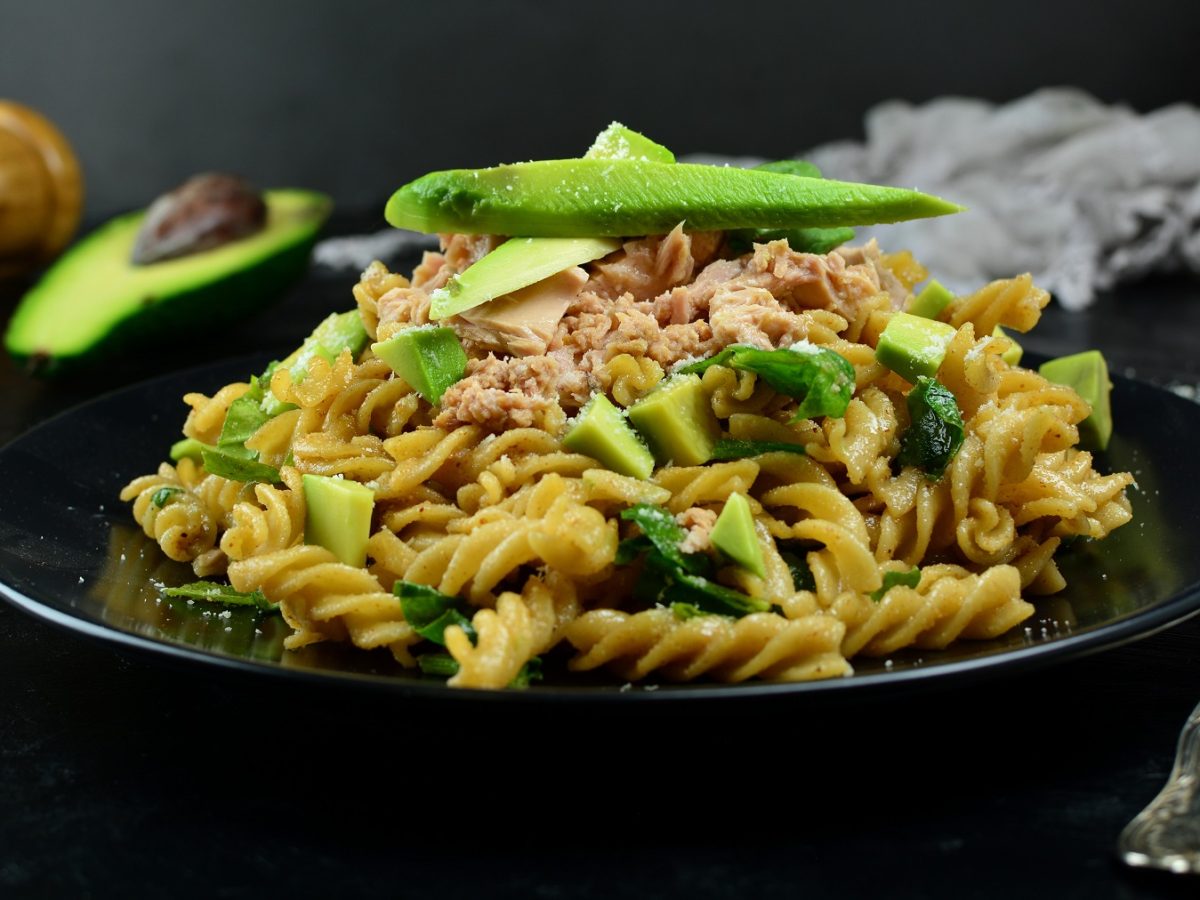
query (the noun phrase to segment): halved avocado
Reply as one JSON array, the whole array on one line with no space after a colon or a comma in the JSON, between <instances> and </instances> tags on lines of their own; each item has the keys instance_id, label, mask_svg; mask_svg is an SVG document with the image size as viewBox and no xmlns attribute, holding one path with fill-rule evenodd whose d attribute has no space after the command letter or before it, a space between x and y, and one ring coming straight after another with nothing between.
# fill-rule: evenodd
<instances>
[{"instance_id":1,"label":"halved avocado","mask_svg":"<svg viewBox=\"0 0 1200 900\"><path fill-rule=\"evenodd\" d=\"M98 228L63 255L21 301L4 336L7 351L37 374L59 374L142 340L170 333L193 336L247 316L275 301L283 289L306 270L312 245L332 206L328 197L314 192L288 189L263 192L268 216L263 230L222 246L174 259L139 266L131 264L131 252L145 213L141 211L121 216Z\"/></svg>"}]
</instances>

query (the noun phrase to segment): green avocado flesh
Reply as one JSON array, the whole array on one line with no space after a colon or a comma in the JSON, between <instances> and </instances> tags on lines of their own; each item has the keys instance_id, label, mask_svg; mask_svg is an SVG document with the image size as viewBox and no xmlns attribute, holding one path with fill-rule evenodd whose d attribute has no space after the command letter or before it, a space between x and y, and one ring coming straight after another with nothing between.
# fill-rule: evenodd
<instances>
[{"instance_id":1,"label":"green avocado flesh","mask_svg":"<svg viewBox=\"0 0 1200 900\"><path fill-rule=\"evenodd\" d=\"M430 309L431 318L440 320L468 310L498 297L509 294L550 277L566 269L592 261L620 249L620 242L614 239L592 238L535 238L519 237L510 239L451 279L445 287L432 292Z\"/></svg>"},{"instance_id":2,"label":"green avocado flesh","mask_svg":"<svg viewBox=\"0 0 1200 900\"><path fill-rule=\"evenodd\" d=\"M957 212L962 208L939 198L904 189L851 183L729 167L624 160L580 159L527 162L478 170L453 170L431 173L399 189L388 202L384 215L393 226L427 232L452 232L564 237L608 237L667 233L682 220L693 230L858 225L885 223Z\"/></svg>"},{"instance_id":3,"label":"green avocado flesh","mask_svg":"<svg viewBox=\"0 0 1200 900\"><path fill-rule=\"evenodd\" d=\"M875 354L877 361L915 385L919 377L933 377L943 361L948 343L955 335L956 329L948 324L906 313L896 313L889 321L878 341Z\"/></svg>"},{"instance_id":4,"label":"green avocado flesh","mask_svg":"<svg viewBox=\"0 0 1200 900\"><path fill-rule=\"evenodd\" d=\"M585 155L586 158L609 159L636 159L653 162L675 163L675 156L669 149L630 129L615 120L599 134Z\"/></svg>"},{"instance_id":5,"label":"green avocado flesh","mask_svg":"<svg viewBox=\"0 0 1200 900\"><path fill-rule=\"evenodd\" d=\"M326 196L301 190L276 190L263 193L268 209L266 226L258 233L211 250L143 266L134 266L129 259L144 213L138 212L119 217L98 228L68 251L23 298L6 332L5 343L8 352L41 374L61 372L134 343L155 337L187 341L199 333L247 316L278 299L280 292L306 270L312 245L331 207Z\"/></svg>"},{"instance_id":6,"label":"green avocado flesh","mask_svg":"<svg viewBox=\"0 0 1200 900\"><path fill-rule=\"evenodd\" d=\"M939 282L932 279L927 286L917 295L910 302L906 312L919 317L931 319L937 319L941 313L955 298L953 294Z\"/></svg>"},{"instance_id":7,"label":"green avocado flesh","mask_svg":"<svg viewBox=\"0 0 1200 900\"><path fill-rule=\"evenodd\" d=\"M372 344L372 350L429 403L436 405L447 388L462 379L467 366L468 359L454 331L446 327L420 326L401 331L389 340Z\"/></svg>"},{"instance_id":8,"label":"green avocado flesh","mask_svg":"<svg viewBox=\"0 0 1200 900\"><path fill-rule=\"evenodd\" d=\"M324 546L346 565L361 567L365 564L374 500L374 492L365 485L342 478L305 474L302 479L306 507L305 544Z\"/></svg>"},{"instance_id":9,"label":"green avocado flesh","mask_svg":"<svg viewBox=\"0 0 1200 900\"><path fill-rule=\"evenodd\" d=\"M1039 366L1039 373L1049 381L1071 387L1086 401L1091 405L1092 412L1079 426L1080 448L1106 450L1113 428L1110 400L1111 386L1106 362L1100 351L1092 350L1051 360Z\"/></svg>"},{"instance_id":10,"label":"green avocado flesh","mask_svg":"<svg viewBox=\"0 0 1200 900\"><path fill-rule=\"evenodd\" d=\"M569 268L593 261L619 249L621 244L617 240L591 237L565 238L513 237L451 279L446 286L432 293L430 310L431 318L438 320L466 311L484 303L527 287ZM591 159L626 159L633 158L666 163L674 163L674 155L666 148L614 121L598 135L584 157Z\"/></svg>"},{"instance_id":11,"label":"green avocado flesh","mask_svg":"<svg viewBox=\"0 0 1200 900\"><path fill-rule=\"evenodd\" d=\"M745 496L735 492L729 496L711 531L710 538L713 545L744 568L761 578L765 576L765 566L762 551L755 533L752 511Z\"/></svg>"},{"instance_id":12,"label":"green avocado flesh","mask_svg":"<svg viewBox=\"0 0 1200 900\"><path fill-rule=\"evenodd\" d=\"M654 466L654 458L619 410L604 395L597 393L580 413L562 441L565 448L591 457L613 472L641 479L649 479Z\"/></svg>"},{"instance_id":13,"label":"green avocado flesh","mask_svg":"<svg viewBox=\"0 0 1200 900\"><path fill-rule=\"evenodd\" d=\"M703 465L712 458L715 446L720 436L720 425L712 410L698 375L690 373L673 376L627 410L629 420L646 439L659 463L681 466Z\"/></svg>"}]
</instances>

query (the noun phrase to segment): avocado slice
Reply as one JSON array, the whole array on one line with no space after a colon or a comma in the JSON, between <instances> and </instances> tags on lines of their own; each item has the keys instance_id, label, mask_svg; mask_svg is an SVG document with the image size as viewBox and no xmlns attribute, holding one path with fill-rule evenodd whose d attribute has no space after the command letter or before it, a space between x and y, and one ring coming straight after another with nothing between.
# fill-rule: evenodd
<instances>
[{"instance_id":1,"label":"avocado slice","mask_svg":"<svg viewBox=\"0 0 1200 900\"><path fill-rule=\"evenodd\" d=\"M907 313L895 313L889 321L878 341L875 354L877 361L915 385L921 376L933 378L944 359L947 346L957 330L951 325Z\"/></svg>"},{"instance_id":2,"label":"avocado slice","mask_svg":"<svg viewBox=\"0 0 1200 900\"><path fill-rule=\"evenodd\" d=\"M911 300L906 311L908 313L915 316L936 320L941 313L955 298L954 294L936 280L931 280L922 291Z\"/></svg>"},{"instance_id":3,"label":"avocado slice","mask_svg":"<svg viewBox=\"0 0 1200 900\"><path fill-rule=\"evenodd\" d=\"M344 478L306 474L301 478L306 507L305 544L324 546L342 562L351 566L361 567L365 565L375 493L367 486Z\"/></svg>"},{"instance_id":4,"label":"avocado slice","mask_svg":"<svg viewBox=\"0 0 1200 900\"><path fill-rule=\"evenodd\" d=\"M675 163L675 156L669 149L618 122L614 121L598 135L585 155L585 158L600 159L634 159L653 162Z\"/></svg>"},{"instance_id":5,"label":"avocado slice","mask_svg":"<svg viewBox=\"0 0 1200 900\"><path fill-rule=\"evenodd\" d=\"M761 578L765 576L765 565L761 547L758 542L752 513L747 498L736 491L729 496L711 531L710 538L713 545L741 566Z\"/></svg>"},{"instance_id":6,"label":"avocado slice","mask_svg":"<svg viewBox=\"0 0 1200 900\"><path fill-rule=\"evenodd\" d=\"M587 263L620 249L621 243L615 239L595 238L541 238L515 237L509 239L450 280L448 285L431 293L430 317L441 320L549 278L569 268Z\"/></svg>"},{"instance_id":7,"label":"avocado slice","mask_svg":"<svg viewBox=\"0 0 1200 900\"><path fill-rule=\"evenodd\" d=\"M449 280L449 284L431 293L430 318L440 320L535 284L573 266L579 266L615 252L621 245L618 240L592 237L562 238L513 237ZM586 159L638 159L655 162L674 163L675 159L670 150L615 121L599 134L585 155Z\"/></svg>"},{"instance_id":8,"label":"avocado slice","mask_svg":"<svg viewBox=\"0 0 1200 900\"><path fill-rule=\"evenodd\" d=\"M374 354L382 359L402 378L425 399L432 404L438 404L444 391L463 377L468 359L454 331L450 328L427 325L405 329L387 341L371 344Z\"/></svg>"},{"instance_id":9,"label":"avocado slice","mask_svg":"<svg viewBox=\"0 0 1200 900\"><path fill-rule=\"evenodd\" d=\"M720 427L702 387L700 376L693 373L672 376L627 410L629 420L646 439L659 463L683 466L703 465L712 458L715 446L720 437Z\"/></svg>"},{"instance_id":10,"label":"avocado slice","mask_svg":"<svg viewBox=\"0 0 1200 900\"><path fill-rule=\"evenodd\" d=\"M400 188L389 200L384 215L392 226L426 232L453 232L555 237L618 237L626 235L665 234L682 220L692 229L707 230L880 224L958 212L963 208L939 198L906 189L802 177L772 172L719 166L601 159L535 161L474 170L453 170L430 173Z\"/></svg>"},{"instance_id":11,"label":"avocado slice","mask_svg":"<svg viewBox=\"0 0 1200 900\"><path fill-rule=\"evenodd\" d=\"M299 190L266 191L267 219L265 227L255 234L196 254L140 266L129 261L145 212L123 215L98 228L68 251L23 298L8 327L4 342L9 354L41 375L66 372L141 340L170 335L191 337L252 314L277 299L282 289L306 270L311 248L332 204L325 195Z\"/></svg>"},{"instance_id":12,"label":"avocado slice","mask_svg":"<svg viewBox=\"0 0 1200 900\"><path fill-rule=\"evenodd\" d=\"M1051 360L1039 366L1039 373L1049 381L1071 387L1086 401L1091 405L1092 412L1079 426L1080 448L1103 450L1107 448L1113 429L1110 398L1112 388L1105 359L1099 350L1092 350Z\"/></svg>"},{"instance_id":13,"label":"avocado slice","mask_svg":"<svg viewBox=\"0 0 1200 900\"><path fill-rule=\"evenodd\" d=\"M590 456L612 471L645 480L649 478L655 465L653 456L621 413L603 393L596 393L584 407L563 439L563 446L569 450Z\"/></svg>"}]
</instances>

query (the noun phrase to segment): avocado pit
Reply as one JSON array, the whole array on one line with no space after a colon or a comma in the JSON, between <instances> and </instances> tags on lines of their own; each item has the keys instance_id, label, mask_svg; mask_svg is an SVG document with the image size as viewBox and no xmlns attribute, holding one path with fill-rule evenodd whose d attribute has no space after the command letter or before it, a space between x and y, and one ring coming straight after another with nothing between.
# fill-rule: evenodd
<instances>
[{"instance_id":1,"label":"avocado pit","mask_svg":"<svg viewBox=\"0 0 1200 900\"><path fill-rule=\"evenodd\" d=\"M244 179L224 173L203 173L189 179L178 187L156 199L149 208L134 243L131 260L134 265L145 265L190 255L219 247L261 231L266 225L267 207L260 193Z\"/></svg>"}]
</instances>

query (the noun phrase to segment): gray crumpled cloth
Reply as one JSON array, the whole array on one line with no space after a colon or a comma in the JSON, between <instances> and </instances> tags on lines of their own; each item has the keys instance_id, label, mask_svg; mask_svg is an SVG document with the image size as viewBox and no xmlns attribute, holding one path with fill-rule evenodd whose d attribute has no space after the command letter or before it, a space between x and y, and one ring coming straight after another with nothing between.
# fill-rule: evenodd
<instances>
[{"instance_id":1,"label":"gray crumpled cloth","mask_svg":"<svg viewBox=\"0 0 1200 900\"><path fill-rule=\"evenodd\" d=\"M818 165L827 177L919 188L969 207L968 212L943 218L861 229L857 238L876 236L885 249L908 249L942 282L959 293L974 289L987 280L1028 271L1068 309L1082 309L1092 302L1096 291L1148 273L1188 268L1200 274L1200 109L1179 103L1142 116L1122 106L1109 106L1078 90L1054 87L1003 105L965 98L940 98L918 106L893 100L873 108L866 116L866 141L829 143L800 155Z\"/></svg>"},{"instance_id":2,"label":"gray crumpled cloth","mask_svg":"<svg viewBox=\"0 0 1200 900\"><path fill-rule=\"evenodd\" d=\"M1091 303L1096 291L1150 272L1188 268L1200 274L1200 109L1179 103L1142 116L1124 107L1105 105L1080 90L1052 87L1000 106L976 99L940 98L919 106L893 100L873 108L866 116L866 142L833 142L798 155L817 164L828 178L920 188L969 207L968 212L940 218L858 229L856 243L875 236L885 250L909 249L944 285L960 293L974 290L991 279L1029 272L1067 308L1080 310ZM377 234L327 240L316 247L315 262L328 268L361 270L375 258L384 259L436 244L433 237L389 229ZM752 165L763 160L693 155L684 160Z\"/></svg>"}]
</instances>

